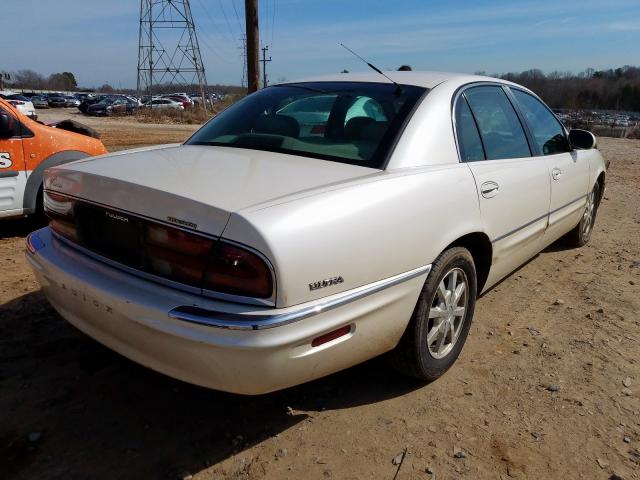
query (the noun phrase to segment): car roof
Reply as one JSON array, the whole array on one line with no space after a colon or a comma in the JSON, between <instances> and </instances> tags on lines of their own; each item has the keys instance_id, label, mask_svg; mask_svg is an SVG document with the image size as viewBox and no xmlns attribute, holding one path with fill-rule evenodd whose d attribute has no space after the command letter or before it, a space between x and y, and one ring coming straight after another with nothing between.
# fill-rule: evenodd
<instances>
[{"instance_id":1,"label":"car roof","mask_svg":"<svg viewBox=\"0 0 640 480\"><path fill-rule=\"evenodd\" d=\"M393 70L383 72L397 83L405 85L412 85L431 89L444 82L454 82L462 85L475 82L489 81L512 85L514 84L505 80L484 76L460 73L429 71L400 71ZM372 71L370 72L342 73L306 78L293 81L282 82L283 84L292 83L315 82L359 82L392 83L387 79L378 73Z\"/></svg>"}]
</instances>

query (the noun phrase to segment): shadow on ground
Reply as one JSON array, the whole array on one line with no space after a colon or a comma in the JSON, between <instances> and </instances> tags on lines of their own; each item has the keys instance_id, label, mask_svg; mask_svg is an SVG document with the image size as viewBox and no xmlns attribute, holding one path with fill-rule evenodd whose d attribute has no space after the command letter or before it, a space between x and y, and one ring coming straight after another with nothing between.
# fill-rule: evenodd
<instances>
[{"instance_id":1,"label":"shadow on ground","mask_svg":"<svg viewBox=\"0 0 640 480\"><path fill-rule=\"evenodd\" d=\"M26 237L29 233L42 227L45 225L45 221L40 218L37 219L29 217L23 217L19 218L15 218L4 220L0 220L0 239L15 237Z\"/></svg>"},{"instance_id":2,"label":"shadow on ground","mask_svg":"<svg viewBox=\"0 0 640 480\"><path fill-rule=\"evenodd\" d=\"M217 392L189 385L146 369L110 351L67 324L48 304L40 292L31 293L0 306L0 478L177 478L184 472L195 473L232 455L294 426L307 418L306 414L289 414L288 410L314 411L343 408L374 402L401 395L421 386L389 371L384 361L378 359L306 385L258 397L247 397Z\"/></svg>"}]
</instances>

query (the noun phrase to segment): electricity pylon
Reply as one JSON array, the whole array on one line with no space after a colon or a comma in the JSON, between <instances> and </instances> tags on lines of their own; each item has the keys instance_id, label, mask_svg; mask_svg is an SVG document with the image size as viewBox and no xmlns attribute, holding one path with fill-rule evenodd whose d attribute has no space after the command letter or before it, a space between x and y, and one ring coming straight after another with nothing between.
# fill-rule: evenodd
<instances>
[{"instance_id":1,"label":"electricity pylon","mask_svg":"<svg viewBox=\"0 0 640 480\"><path fill-rule=\"evenodd\" d=\"M205 90L207 85L204 67L197 38L189 0L140 0L139 46L137 87L138 95L159 93L161 88L166 90L166 86L187 87L197 86L203 99L203 104L206 108Z\"/></svg>"}]
</instances>

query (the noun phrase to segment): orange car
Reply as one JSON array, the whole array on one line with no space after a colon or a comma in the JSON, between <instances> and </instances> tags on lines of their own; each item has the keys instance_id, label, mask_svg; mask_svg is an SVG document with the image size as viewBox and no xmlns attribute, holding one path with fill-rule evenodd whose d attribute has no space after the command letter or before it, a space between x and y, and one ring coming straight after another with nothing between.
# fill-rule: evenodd
<instances>
[{"instance_id":1,"label":"orange car","mask_svg":"<svg viewBox=\"0 0 640 480\"><path fill-rule=\"evenodd\" d=\"M70 122L66 125L49 126L32 120L18 111L11 104L0 98L0 218L4 218L27 215L42 211L42 187L43 173L47 168L91 156L108 153L101 141L90 136L63 129L68 128L83 131L80 125Z\"/></svg>"}]
</instances>

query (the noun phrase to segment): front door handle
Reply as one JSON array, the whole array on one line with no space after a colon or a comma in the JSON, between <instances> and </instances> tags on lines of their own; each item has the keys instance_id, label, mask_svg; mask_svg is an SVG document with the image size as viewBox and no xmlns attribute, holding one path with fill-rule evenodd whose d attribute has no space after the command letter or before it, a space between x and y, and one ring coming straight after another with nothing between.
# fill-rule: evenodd
<instances>
[{"instance_id":1,"label":"front door handle","mask_svg":"<svg viewBox=\"0 0 640 480\"><path fill-rule=\"evenodd\" d=\"M552 171L552 178L555 180L559 180L562 175L562 170L561 170L558 168L554 168Z\"/></svg>"},{"instance_id":2,"label":"front door handle","mask_svg":"<svg viewBox=\"0 0 640 480\"><path fill-rule=\"evenodd\" d=\"M496 182L492 181L488 181L481 184L481 193L483 197L488 198L494 197L498 192L499 188L499 186Z\"/></svg>"}]
</instances>

